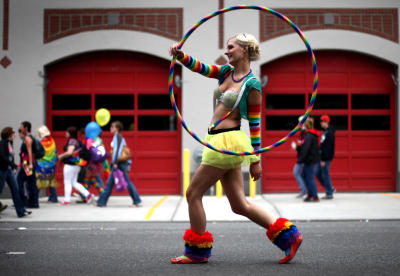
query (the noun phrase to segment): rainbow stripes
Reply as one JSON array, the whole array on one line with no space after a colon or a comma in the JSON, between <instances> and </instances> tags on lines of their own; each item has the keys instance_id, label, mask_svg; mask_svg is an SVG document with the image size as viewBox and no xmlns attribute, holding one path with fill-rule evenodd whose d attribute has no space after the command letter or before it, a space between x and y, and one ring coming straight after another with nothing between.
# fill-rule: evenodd
<instances>
[{"instance_id":1,"label":"rainbow stripes","mask_svg":"<svg viewBox=\"0 0 400 276\"><path fill-rule=\"evenodd\" d=\"M195 58L183 52L177 56L178 60L186 67L192 71L198 73L202 74L204 76L211 78L218 78L218 77L220 70L220 66L214 65L205 64L201 62Z\"/></svg>"},{"instance_id":2,"label":"rainbow stripes","mask_svg":"<svg viewBox=\"0 0 400 276\"><path fill-rule=\"evenodd\" d=\"M190 229L186 229L183 239L185 243L185 248L184 255L194 261L208 259L211 255L212 245L214 240L211 233L207 231L201 235L198 234Z\"/></svg>"},{"instance_id":3,"label":"rainbow stripes","mask_svg":"<svg viewBox=\"0 0 400 276\"><path fill-rule=\"evenodd\" d=\"M109 164L107 159L105 160L104 161L104 170L103 175L105 179L108 179L111 173Z\"/></svg>"},{"instance_id":4,"label":"rainbow stripes","mask_svg":"<svg viewBox=\"0 0 400 276\"><path fill-rule=\"evenodd\" d=\"M278 218L269 228L266 234L270 241L280 248L281 250L285 251L291 248L292 244L296 241L297 238L301 236L301 232L297 228L296 226L291 223L291 222L284 218Z\"/></svg>"},{"instance_id":5,"label":"rainbow stripes","mask_svg":"<svg viewBox=\"0 0 400 276\"><path fill-rule=\"evenodd\" d=\"M261 146L260 126L261 106L259 105L249 105L248 108L248 118L250 131L250 135L251 143L253 147L254 150L258 150Z\"/></svg>"},{"instance_id":6,"label":"rainbow stripes","mask_svg":"<svg viewBox=\"0 0 400 276\"><path fill-rule=\"evenodd\" d=\"M96 177L94 176L85 176L82 184L87 190L93 185L98 191L100 195L104 190L104 189L96 179Z\"/></svg>"},{"instance_id":7,"label":"rainbow stripes","mask_svg":"<svg viewBox=\"0 0 400 276\"><path fill-rule=\"evenodd\" d=\"M177 57L172 58L170 66L168 82L171 103L177 117L181 122L183 127L192 137L205 146L215 151L226 154L239 156L248 155L252 155L265 152L279 146L284 143L297 132L299 131L310 114L313 108L317 94L318 80L318 74L315 56L309 43L300 29L288 18L275 10L265 7L253 5L240 5L236 6L221 9L210 14L200 20L195 24L192 27L183 37L178 46L179 50L188 38L201 24L214 17L230 11L242 9L253 9L272 14L278 17L290 25L300 37L304 43L311 59L313 72L313 86L312 95L310 101L303 118L293 130L280 140L266 147L250 152L240 152L230 151L218 148L217 148L201 139L197 134L192 131L183 119L177 107L174 96L173 87L173 76Z\"/></svg>"},{"instance_id":8,"label":"rainbow stripes","mask_svg":"<svg viewBox=\"0 0 400 276\"><path fill-rule=\"evenodd\" d=\"M87 165L87 161L79 157L79 153L78 151L74 151L71 156L67 157L67 160L73 164L83 167L85 167Z\"/></svg>"},{"instance_id":9,"label":"rainbow stripes","mask_svg":"<svg viewBox=\"0 0 400 276\"><path fill-rule=\"evenodd\" d=\"M56 145L54 139L50 136L44 138L40 141L43 146L45 150L45 155L40 159L36 159L36 169L37 187L40 189L50 187L54 187L58 184L55 178L55 174L57 165L57 154Z\"/></svg>"}]
</instances>

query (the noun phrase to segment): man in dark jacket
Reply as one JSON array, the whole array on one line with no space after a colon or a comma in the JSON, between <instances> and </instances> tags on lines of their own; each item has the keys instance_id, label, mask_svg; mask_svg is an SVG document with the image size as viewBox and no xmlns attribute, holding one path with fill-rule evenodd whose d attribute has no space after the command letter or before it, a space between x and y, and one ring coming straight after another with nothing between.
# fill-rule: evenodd
<instances>
[{"instance_id":1,"label":"man in dark jacket","mask_svg":"<svg viewBox=\"0 0 400 276\"><path fill-rule=\"evenodd\" d=\"M334 127L330 125L330 118L327 114L320 117L320 122L321 126L324 131L321 136L320 145L320 156L321 160L318 165L317 173L317 177L320 183L326 190L326 195L321 199L333 199L333 193L335 192L335 188L333 188L331 179L330 174L330 166L332 161L334 157L335 149L335 131Z\"/></svg>"}]
</instances>

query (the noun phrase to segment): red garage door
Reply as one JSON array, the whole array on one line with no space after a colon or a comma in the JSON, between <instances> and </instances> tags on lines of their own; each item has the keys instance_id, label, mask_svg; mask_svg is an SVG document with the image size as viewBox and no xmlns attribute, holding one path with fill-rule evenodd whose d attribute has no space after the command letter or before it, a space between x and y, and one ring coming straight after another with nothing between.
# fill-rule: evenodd
<instances>
[{"instance_id":1,"label":"red garage door","mask_svg":"<svg viewBox=\"0 0 400 276\"><path fill-rule=\"evenodd\" d=\"M108 108L111 113L111 121L120 120L124 126L123 134L133 153L132 165L130 175L140 194L180 194L181 164L181 130L170 104L167 85L169 62L149 55L129 52L113 51L103 51L81 55L47 66L47 124L53 132L57 145L57 149L61 151L65 141L65 129L70 126L75 126L83 130L87 123L94 120L95 111L100 108ZM108 151L112 137L109 131L110 123L104 127L102 137ZM175 87L177 103L180 108L180 89ZM62 171L59 167L58 174L59 183L62 183ZM63 193L62 184L59 190ZM179 67L176 73L180 73Z\"/></svg>"},{"instance_id":2,"label":"red garage door","mask_svg":"<svg viewBox=\"0 0 400 276\"><path fill-rule=\"evenodd\" d=\"M326 113L331 116L332 123L336 128L336 154L331 166L331 173L333 184L339 191L395 191L395 152L396 148L395 139L395 86L392 78L395 74L395 66L372 57L351 52L331 51L321 51L316 54L319 72L319 91L314 109L311 115L315 118L316 126L320 129L319 116ZM298 116L303 114L308 103L312 89L312 79L311 64L307 54L303 53L286 57L262 66L262 76L268 76L267 86L263 88L263 114L262 137L264 146L269 145L285 135L296 125ZM276 149L263 155L263 192L292 192L299 190L292 174L292 168L296 161L296 153L290 150L290 141ZM319 186L319 190L324 189Z\"/></svg>"}]
</instances>

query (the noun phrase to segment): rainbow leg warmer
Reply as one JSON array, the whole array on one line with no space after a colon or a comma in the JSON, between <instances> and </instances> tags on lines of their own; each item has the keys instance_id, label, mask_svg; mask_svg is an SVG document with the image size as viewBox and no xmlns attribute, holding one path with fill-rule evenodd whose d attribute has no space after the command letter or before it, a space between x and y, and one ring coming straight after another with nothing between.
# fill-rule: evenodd
<instances>
[{"instance_id":1,"label":"rainbow leg warmer","mask_svg":"<svg viewBox=\"0 0 400 276\"><path fill-rule=\"evenodd\" d=\"M194 260L200 260L205 258L209 258L211 255L212 244L214 240L211 233L207 231L204 234L200 235L196 233L190 229L187 229L183 237L185 245L185 250L184 255Z\"/></svg>"},{"instance_id":2,"label":"rainbow leg warmer","mask_svg":"<svg viewBox=\"0 0 400 276\"><path fill-rule=\"evenodd\" d=\"M302 241L302 235L298 228L285 218L278 218L269 228L266 234L271 241L283 251L285 252L285 257L278 262L280 263L286 263L290 261L294 256Z\"/></svg>"},{"instance_id":3,"label":"rainbow leg warmer","mask_svg":"<svg viewBox=\"0 0 400 276\"><path fill-rule=\"evenodd\" d=\"M190 229L187 229L183 237L184 242L185 246L185 250L182 256L170 259L172 263L200 263L207 262L209 257L211 256L212 245L214 240L211 233L207 231L201 235L198 234Z\"/></svg>"}]
</instances>

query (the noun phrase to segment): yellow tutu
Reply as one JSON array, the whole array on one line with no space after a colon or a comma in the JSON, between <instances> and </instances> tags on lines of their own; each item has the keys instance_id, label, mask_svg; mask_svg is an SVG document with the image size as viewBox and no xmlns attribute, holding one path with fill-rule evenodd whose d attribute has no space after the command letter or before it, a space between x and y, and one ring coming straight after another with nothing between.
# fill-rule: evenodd
<instances>
[{"instance_id":1,"label":"yellow tutu","mask_svg":"<svg viewBox=\"0 0 400 276\"><path fill-rule=\"evenodd\" d=\"M205 141L210 144L214 146L225 150L236 151L253 151L250 139L244 131L240 130L234 130L215 134L207 134ZM202 165L208 165L222 169L232 169L240 167L242 165L249 165L260 160L260 158L254 155L239 156L231 155L220 153L206 147L205 146L202 156Z\"/></svg>"}]
</instances>

